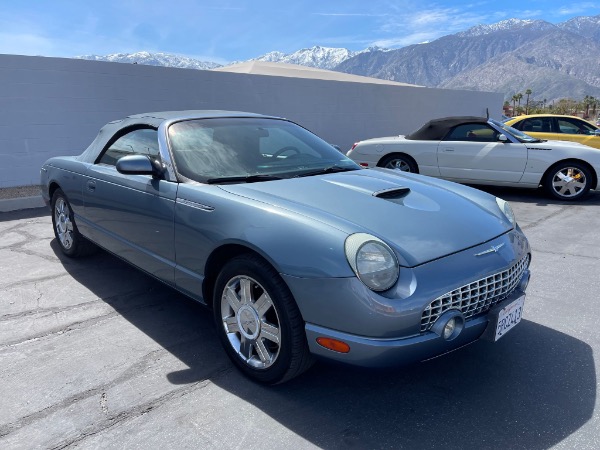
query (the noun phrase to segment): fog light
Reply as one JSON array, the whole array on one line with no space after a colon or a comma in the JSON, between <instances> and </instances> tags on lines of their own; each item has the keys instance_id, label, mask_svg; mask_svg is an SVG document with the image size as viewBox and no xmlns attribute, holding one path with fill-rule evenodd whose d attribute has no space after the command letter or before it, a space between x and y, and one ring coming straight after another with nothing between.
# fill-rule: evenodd
<instances>
[{"instance_id":1,"label":"fog light","mask_svg":"<svg viewBox=\"0 0 600 450\"><path fill-rule=\"evenodd\" d=\"M456 328L456 320L455 318L451 318L445 325L443 330L442 337L447 340L451 337L454 332Z\"/></svg>"},{"instance_id":2,"label":"fog light","mask_svg":"<svg viewBox=\"0 0 600 450\"><path fill-rule=\"evenodd\" d=\"M456 309L451 309L442 314L436 321L431 329L436 334L445 340L450 341L456 338L463 330L465 321L461 311Z\"/></svg>"}]
</instances>

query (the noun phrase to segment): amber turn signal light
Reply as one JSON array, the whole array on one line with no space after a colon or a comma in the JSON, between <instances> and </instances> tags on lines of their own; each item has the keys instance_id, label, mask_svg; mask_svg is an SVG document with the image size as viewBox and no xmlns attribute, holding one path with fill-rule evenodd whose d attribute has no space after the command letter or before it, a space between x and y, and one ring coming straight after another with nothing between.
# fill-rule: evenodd
<instances>
[{"instance_id":1,"label":"amber turn signal light","mask_svg":"<svg viewBox=\"0 0 600 450\"><path fill-rule=\"evenodd\" d=\"M350 346L344 342L332 338L320 337L316 339L318 344L330 350L341 353L348 353L350 350Z\"/></svg>"}]
</instances>

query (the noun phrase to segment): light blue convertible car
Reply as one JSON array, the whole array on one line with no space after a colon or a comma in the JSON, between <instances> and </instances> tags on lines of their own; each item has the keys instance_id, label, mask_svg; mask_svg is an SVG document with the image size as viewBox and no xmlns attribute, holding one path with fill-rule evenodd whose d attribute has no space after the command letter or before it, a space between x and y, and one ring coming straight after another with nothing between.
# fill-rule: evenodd
<instances>
[{"instance_id":1,"label":"light blue convertible car","mask_svg":"<svg viewBox=\"0 0 600 450\"><path fill-rule=\"evenodd\" d=\"M212 309L220 339L231 360L248 376L265 383L281 383L305 371L316 357L370 367L401 364L433 358L483 337L496 341L520 321L529 277L530 247L507 202L491 195L447 181L382 168L364 169L309 131L288 120L247 113L219 111L186 111L140 114L107 124L81 156L50 158L41 169L42 194L51 209L55 235L62 251L70 257L81 256L99 246Z\"/></svg>"}]
</instances>

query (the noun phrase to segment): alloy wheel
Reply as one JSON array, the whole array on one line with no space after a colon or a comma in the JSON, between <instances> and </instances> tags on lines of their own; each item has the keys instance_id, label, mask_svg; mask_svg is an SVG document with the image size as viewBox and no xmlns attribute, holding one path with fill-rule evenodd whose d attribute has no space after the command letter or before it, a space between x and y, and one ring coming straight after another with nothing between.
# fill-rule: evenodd
<instances>
[{"instance_id":1,"label":"alloy wheel","mask_svg":"<svg viewBox=\"0 0 600 450\"><path fill-rule=\"evenodd\" d=\"M70 218L70 208L64 198L59 197L55 203L54 213L55 221L55 227L59 241L64 249L69 250L73 245L73 224Z\"/></svg>"},{"instance_id":2,"label":"alloy wheel","mask_svg":"<svg viewBox=\"0 0 600 450\"><path fill-rule=\"evenodd\" d=\"M266 369L273 365L279 356L280 348L280 320L272 300L265 288L255 280L247 276L239 275L229 280L224 289L221 298L221 313L222 323L229 343L238 356L249 366L256 369Z\"/></svg>"}]
</instances>

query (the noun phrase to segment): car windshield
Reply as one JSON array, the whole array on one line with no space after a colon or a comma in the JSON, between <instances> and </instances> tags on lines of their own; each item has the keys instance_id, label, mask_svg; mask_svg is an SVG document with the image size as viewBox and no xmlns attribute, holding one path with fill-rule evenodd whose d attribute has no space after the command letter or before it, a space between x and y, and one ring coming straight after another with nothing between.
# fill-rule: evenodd
<instances>
[{"instance_id":1,"label":"car windshield","mask_svg":"<svg viewBox=\"0 0 600 450\"><path fill-rule=\"evenodd\" d=\"M489 119L489 122L494 125L499 129L501 129L503 133L512 136L520 142L527 143L542 142L541 140L533 137L506 124L493 119Z\"/></svg>"},{"instance_id":2,"label":"car windshield","mask_svg":"<svg viewBox=\"0 0 600 450\"><path fill-rule=\"evenodd\" d=\"M316 175L341 171L362 169L358 165L332 146L300 126L286 120L262 118L213 118L189 120L173 123L168 130L169 143L177 170L180 174L189 179L203 183L232 183L264 181L310 175Z\"/></svg>"}]
</instances>

